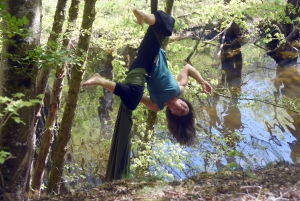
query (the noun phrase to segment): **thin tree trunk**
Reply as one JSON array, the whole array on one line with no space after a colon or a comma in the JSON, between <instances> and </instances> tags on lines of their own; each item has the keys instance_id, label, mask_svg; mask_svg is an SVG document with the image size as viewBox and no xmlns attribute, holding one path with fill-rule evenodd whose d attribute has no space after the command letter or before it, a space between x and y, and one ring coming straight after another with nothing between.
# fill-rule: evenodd
<instances>
[{"instance_id":1,"label":"thin tree trunk","mask_svg":"<svg viewBox=\"0 0 300 201\"><path fill-rule=\"evenodd\" d=\"M58 46L56 45L54 46L50 44L57 43L57 42L61 35L62 31L63 24L65 20L66 6L68 0L58 0L57 3L52 30L48 39L47 44L47 48L51 49L54 53L56 51ZM38 76L37 85L37 94L44 94L48 81L48 77L51 71L52 67L51 65L47 65L46 67L41 69ZM36 108L36 112L39 113L41 106L42 105L37 105Z\"/></svg>"},{"instance_id":2,"label":"thin tree trunk","mask_svg":"<svg viewBox=\"0 0 300 201\"><path fill-rule=\"evenodd\" d=\"M174 4L174 0L166 0L166 4L165 11L167 14L172 15L173 6Z\"/></svg>"},{"instance_id":3,"label":"thin tree trunk","mask_svg":"<svg viewBox=\"0 0 300 201\"><path fill-rule=\"evenodd\" d=\"M2 16L2 37L3 41L2 50L2 55L12 55L10 56L2 56L1 61L0 74L1 86L0 84L1 96L5 96L12 98L14 94L19 93L24 94L24 100L36 99L36 80L38 69L35 61L30 61L31 58L25 60L29 54L29 51L33 51L39 44L40 40L41 18L41 0L8 0L3 4L6 4L6 9ZM20 119L25 123L17 123L12 119L8 119L5 124L0 123L0 150L4 150L10 152L12 156L3 163L0 167L0 197L4 200L24 200L26 185L28 183L31 164L31 159L33 154L35 138L34 133L35 106L23 107L18 111ZM7 35L11 30L7 22L9 19L7 13L19 19L26 17L29 23L18 27L20 31L24 30L28 30L27 34L22 33L9 37ZM0 110L3 111L2 105Z\"/></svg>"},{"instance_id":4,"label":"thin tree trunk","mask_svg":"<svg viewBox=\"0 0 300 201\"><path fill-rule=\"evenodd\" d=\"M32 189L34 190L35 196L39 198L41 185L44 177L44 173L46 164L47 164L49 155L54 138L54 134L55 124L57 122L58 110L59 109L61 96L64 83L64 80L67 63L63 63L61 67L57 67L56 72L56 78L54 82L50 101L50 107L46 122L43 136L41 145L37 159L32 183ZM69 50L70 44L70 40L71 34L73 30L73 25L75 25L78 14L80 0L72 0L72 2L69 11L69 15L68 26L64 35L65 37L63 41L63 47Z\"/></svg>"},{"instance_id":5,"label":"thin tree trunk","mask_svg":"<svg viewBox=\"0 0 300 201\"><path fill-rule=\"evenodd\" d=\"M158 9L158 0L151 0L151 13L153 13L157 11Z\"/></svg>"},{"instance_id":6,"label":"thin tree trunk","mask_svg":"<svg viewBox=\"0 0 300 201\"><path fill-rule=\"evenodd\" d=\"M206 24L203 28L202 32L197 41L192 51L185 60L188 64L192 65L191 61L190 60L193 55L196 51L201 40L201 39L204 35L206 28L208 24Z\"/></svg>"},{"instance_id":7,"label":"thin tree trunk","mask_svg":"<svg viewBox=\"0 0 300 201\"><path fill-rule=\"evenodd\" d=\"M59 188L59 183L61 179L63 171L64 157L67 150L67 145L71 136L72 123L74 119L80 88L86 62L92 30L92 26L95 18L95 6L96 0L85 0L84 10L80 33L86 33L84 34L80 34L79 41L76 53L76 57L85 57L84 62L76 64L72 70L72 72L68 94L64 111L60 127L58 133L58 138L54 154L52 167L50 173L49 183L47 189L47 194L54 192L58 192Z\"/></svg>"},{"instance_id":8,"label":"thin tree trunk","mask_svg":"<svg viewBox=\"0 0 300 201\"><path fill-rule=\"evenodd\" d=\"M166 0L166 4L165 11L167 14L172 15L173 6L174 4L174 0ZM169 42L169 37L166 37L164 41L163 40L162 48L165 49L166 49Z\"/></svg>"}]
</instances>

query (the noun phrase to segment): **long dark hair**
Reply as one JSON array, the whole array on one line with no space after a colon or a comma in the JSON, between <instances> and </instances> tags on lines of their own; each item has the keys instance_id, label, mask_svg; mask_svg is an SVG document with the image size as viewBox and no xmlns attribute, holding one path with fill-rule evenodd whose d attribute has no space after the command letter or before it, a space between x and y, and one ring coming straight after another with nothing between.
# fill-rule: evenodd
<instances>
[{"instance_id":1,"label":"long dark hair","mask_svg":"<svg viewBox=\"0 0 300 201\"><path fill-rule=\"evenodd\" d=\"M195 126L194 125L195 119L195 115L194 110L192 104L188 101L182 98L179 98L182 100L188 105L189 109L189 111L187 115L183 116L177 116L171 113L171 110L167 106L166 111L167 127L173 136L177 141L179 143L182 145L186 145L189 146L193 144L195 140L196 136Z\"/></svg>"}]
</instances>

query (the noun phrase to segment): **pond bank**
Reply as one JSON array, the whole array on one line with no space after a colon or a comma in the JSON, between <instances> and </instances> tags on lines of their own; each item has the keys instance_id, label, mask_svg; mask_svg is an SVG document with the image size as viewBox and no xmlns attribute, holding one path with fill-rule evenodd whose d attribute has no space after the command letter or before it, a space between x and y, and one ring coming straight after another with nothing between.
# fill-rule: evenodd
<instances>
[{"instance_id":1,"label":"pond bank","mask_svg":"<svg viewBox=\"0 0 300 201\"><path fill-rule=\"evenodd\" d=\"M300 200L300 164L291 164L282 162L278 163L274 162L266 167L257 169L250 171L225 171L217 173L202 173L197 176L186 180L170 182L154 181L122 180L103 184L89 191L73 192L68 195L41 198L39 201L46 200L61 200L68 201L83 200L90 201L94 200L117 201L131 201L142 200L146 201L157 200L208 200L206 201L237 200Z\"/></svg>"}]
</instances>

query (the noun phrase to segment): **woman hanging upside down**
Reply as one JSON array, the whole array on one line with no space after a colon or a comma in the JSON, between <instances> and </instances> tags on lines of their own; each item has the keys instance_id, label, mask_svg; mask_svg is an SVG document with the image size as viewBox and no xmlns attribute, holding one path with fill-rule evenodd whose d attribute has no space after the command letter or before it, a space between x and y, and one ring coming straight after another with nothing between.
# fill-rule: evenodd
<instances>
[{"instance_id":1,"label":"woman hanging upside down","mask_svg":"<svg viewBox=\"0 0 300 201\"><path fill-rule=\"evenodd\" d=\"M191 145L196 137L194 123L195 114L192 106L190 102L178 96L183 92L188 82L189 77L193 78L200 84L206 93L211 94L212 88L210 84L202 78L200 74L195 68L188 64L180 72L176 80L169 70L167 65L165 52L161 48L161 44L164 38L172 35L175 19L162 11L158 11L153 14L146 14L141 11L133 10L133 12L139 25L145 23L149 25L148 29L138 49L138 53L137 57L133 62L130 67L128 75L123 83L118 83L107 80L96 73L88 80L82 86L96 85L100 85L120 97L127 109L135 110L140 101L150 110L157 111L162 110L166 105L166 115L168 128L178 142L182 145ZM146 81L150 97L143 96L144 86Z\"/></svg>"}]
</instances>

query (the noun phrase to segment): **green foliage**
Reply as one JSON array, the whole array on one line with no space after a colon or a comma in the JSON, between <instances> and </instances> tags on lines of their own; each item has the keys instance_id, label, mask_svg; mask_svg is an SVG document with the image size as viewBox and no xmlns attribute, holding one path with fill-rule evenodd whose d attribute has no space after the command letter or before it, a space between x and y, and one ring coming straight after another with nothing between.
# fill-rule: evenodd
<instances>
[{"instance_id":1,"label":"green foliage","mask_svg":"<svg viewBox=\"0 0 300 201\"><path fill-rule=\"evenodd\" d=\"M21 119L18 112L22 107L29 107L33 106L37 104L41 104L41 99L43 95L40 95L37 97L38 99L23 100L24 96L24 94L20 93L16 93L18 94L14 94L12 98L4 97L0 96L0 104L2 104L4 105L4 109L3 110L0 114L0 123L1 121L0 127L4 126L6 123L10 118L14 120L17 123L24 123Z\"/></svg>"},{"instance_id":2,"label":"green foliage","mask_svg":"<svg viewBox=\"0 0 300 201\"><path fill-rule=\"evenodd\" d=\"M300 100L299 98L295 98L283 97L282 100L283 105L284 105L288 108L294 111L300 112Z\"/></svg>"},{"instance_id":3,"label":"green foliage","mask_svg":"<svg viewBox=\"0 0 300 201\"><path fill-rule=\"evenodd\" d=\"M7 15L2 17L6 20L6 21L8 29L7 28L5 33L7 34L8 38L11 38L15 36L16 35L21 35L25 32L26 34L26 30L22 29L23 26L28 24L28 22L29 22L25 16L22 18L18 19L14 16L13 16L8 13L7 14Z\"/></svg>"},{"instance_id":4,"label":"green foliage","mask_svg":"<svg viewBox=\"0 0 300 201\"><path fill-rule=\"evenodd\" d=\"M167 190L168 190L168 186L166 182L157 182L157 185L154 185L150 187L151 186L145 186L141 189L137 191L137 194L142 196L149 195L158 194L163 192ZM146 201L151 201L152 199L150 198L148 199L143 199Z\"/></svg>"},{"instance_id":5,"label":"green foliage","mask_svg":"<svg viewBox=\"0 0 300 201\"><path fill-rule=\"evenodd\" d=\"M231 162L233 163L228 163L227 166L228 168L233 169L237 168L239 165L235 162Z\"/></svg>"},{"instance_id":6,"label":"green foliage","mask_svg":"<svg viewBox=\"0 0 300 201\"><path fill-rule=\"evenodd\" d=\"M174 168L181 171L185 168L184 162L189 154L181 147L177 144L173 145L170 141L163 138L157 138L156 135L161 135L157 133L154 135L150 135L151 141L146 143L135 137L132 141L132 150L137 157L133 158L131 167L130 167L133 172L138 168L145 167L149 167L149 169L144 173L144 177L145 176L149 175L163 178L169 180L173 180L174 176L166 169L166 166ZM140 150L140 147L145 147L145 150Z\"/></svg>"},{"instance_id":7,"label":"green foliage","mask_svg":"<svg viewBox=\"0 0 300 201\"><path fill-rule=\"evenodd\" d=\"M17 35L25 37L25 34L28 34L28 30L23 27L24 25L28 25L29 21L28 20L25 16L21 18L17 18L17 17L10 14L11 13L6 12L6 5L3 0L1 0L0 7L0 11L2 19L2 21L5 21L6 23L6 27L1 29L2 34L6 35L9 38L11 38ZM10 41L13 42L13 41L14 40Z\"/></svg>"},{"instance_id":8,"label":"green foliage","mask_svg":"<svg viewBox=\"0 0 300 201\"><path fill-rule=\"evenodd\" d=\"M107 49L112 48L117 49L122 48L125 44L129 44L137 47L138 44L146 29L146 26L139 26L135 21L134 15L132 13L132 8L137 8L141 9L145 8L149 10L149 5L144 3L145 2L137 1L133 2L129 0L123 1L124 0L110 1L106 0L96 5L97 9L97 16L94 23L95 24L93 32L102 36L93 38L93 44L97 45L103 49Z\"/></svg>"},{"instance_id":9,"label":"green foliage","mask_svg":"<svg viewBox=\"0 0 300 201\"><path fill-rule=\"evenodd\" d=\"M88 136L73 136L68 150L68 154L70 158L64 167L64 172L63 176L67 183L74 189L85 189L98 183L95 181L103 181L106 169L106 163L109 153L110 144L110 140L103 139L98 133L99 132L95 132ZM92 179L95 183L90 183Z\"/></svg>"},{"instance_id":10,"label":"green foliage","mask_svg":"<svg viewBox=\"0 0 300 201\"><path fill-rule=\"evenodd\" d=\"M53 41L49 41L46 47L39 46L34 49L29 48L24 50L24 54L21 55L17 54L9 54L3 55L11 60L17 64L18 64L19 73L23 73L26 72L26 65L37 64L36 66L39 66L47 68L50 67L58 67L65 63L72 65L82 65L84 61L85 55L83 55L80 57L74 57L74 50L67 49L63 47L60 41L57 43ZM26 40L32 36L24 26L28 25L28 20L25 16L21 18L18 18L5 11L5 4L1 4L0 11L2 15L2 20L6 23L6 27L1 29L2 34L8 37L2 37L2 42L21 48L19 44L21 40L16 40L12 38L15 36L21 37L27 44ZM44 17L48 19L48 15Z\"/></svg>"},{"instance_id":11,"label":"green foliage","mask_svg":"<svg viewBox=\"0 0 300 201\"><path fill-rule=\"evenodd\" d=\"M64 175L64 180L65 178L66 182L73 182L80 178L85 178L85 176L79 173L84 173L83 168L82 168L76 163L73 164L67 164L64 166L65 172L70 173Z\"/></svg>"},{"instance_id":12,"label":"green foliage","mask_svg":"<svg viewBox=\"0 0 300 201\"><path fill-rule=\"evenodd\" d=\"M122 82L125 79L126 75L127 68L123 67L125 66L125 62L124 62L121 60L115 60L112 62L113 68L113 72L115 76L114 79L114 81L118 82Z\"/></svg>"},{"instance_id":13,"label":"green foliage","mask_svg":"<svg viewBox=\"0 0 300 201\"><path fill-rule=\"evenodd\" d=\"M231 150L233 151L228 152L228 156L230 157L243 156L243 154L239 151L235 150Z\"/></svg>"},{"instance_id":14,"label":"green foliage","mask_svg":"<svg viewBox=\"0 0 300 201\"><path fill-rule=\"evenodd\" d=\"M3 164L7 158L9 155L10 157L10 153L2 150L1 152L0 150L0 164Z\"/></svg>"}]
</instances>

